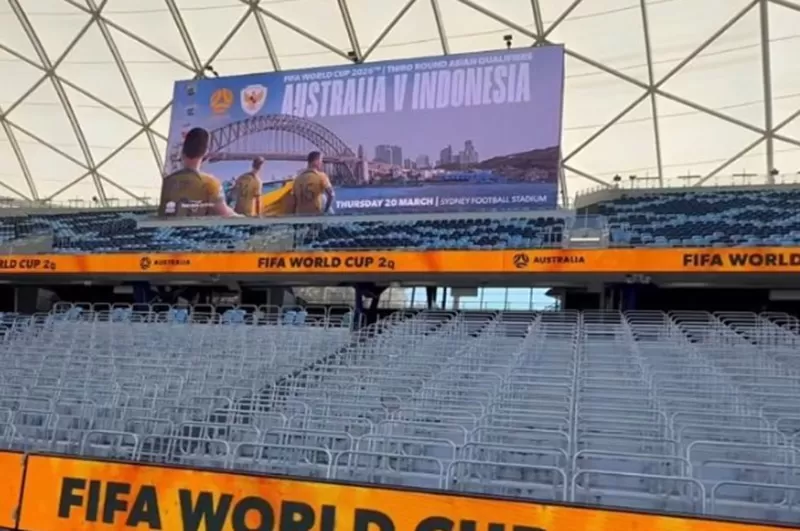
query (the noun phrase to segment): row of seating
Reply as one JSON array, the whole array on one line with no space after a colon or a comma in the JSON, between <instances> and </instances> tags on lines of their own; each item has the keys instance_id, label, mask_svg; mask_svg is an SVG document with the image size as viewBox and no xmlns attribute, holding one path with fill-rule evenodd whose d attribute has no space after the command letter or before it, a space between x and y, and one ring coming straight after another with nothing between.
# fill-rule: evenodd
<instances>
[{"instance_id":1,"label":"row of seating","mask_svg":"<svg viewBox=\"0 0 800 531\"><path fill-rule=\"evenodd\" d=\"M599 204L596 210L598 214L606 216L612 225L612 241L620 245L665 247L670 246L711 246L720 247L743 246L800 246L800 213L797 208L800 203L800 189L760 189L746 190L695 192L684 191L666 194L648 194L625 197Z\"/></svg>"},{"instance_id":2,"label":"row of seating","mask_svg":"<svg viewBox=\"0 0 800 531\"><path fill-rule=\"evenodd\" d=\"M26 216L0 219L0 243L45 230L52 231L55 252L70 253L203 251L232 251L245 249L256 240L262 247L272 242L286 250L397 249L473 249L480 250L552 247L561 245L566 223L563 216L509 214L503 217L480 215L467 219L435 219L386 217L379 221L353 221L330 223L248 225L213 224L202 226L164 227L137 227L137 221L150 217L153 213L93 211L69 214ZM595 205L587 210L606 219L612 246L662 247L799 246L800 239L800 190L774 190L696 191L627 196Z\"/></svg>"},{"instance_id":3,"label":"row of seating","mask_svg":"<svg viewBox=\"0 0 800 531\"><path fill-rule=\"evenodd\" d=\"M163 322L147 314L121 321L92 310L61 310L17 321L0 344L0 447L359 481L637 508L795 522L800 521L800 321L783 314L678 312L399 312L356 333L329 320L301 328L280 323L233 326L201 317L210 312L190 311L190 320Z\"/></svg>"},{"instance_id":4,"label":"row of seating","mask_svg":"<svg viewBox=\"0 0 800 531\"><path fill-rule=\"evenodd\" d=\"M495 249L552 247L560 244L564 228L564 219L550 216L513 216L499 219L479 217L459 220L439 219L412 220L387 218L381 221L359 221L327 223L253 225L245 224L221 224L194 226L157 226L137 227L137 219L144 219L143 215L124 212L107 214L104 219L89 222L81 215L79 224L71 225L69 216L62 216L51 224L55 252L68 254L122 252L229 251L244 250L254 245L267 246L272 242L296 250L387 249L464 249L487 250ZM18 226L26 224L25 219L14 221Z\"/></svg>"},{"instance_id":5,"label":"row of seating","mask_svg":"<svg viewBox=\"0 0 800 531\"><path fill-rule=\"evenodd\" d=\"M208 304L206 308L157 304L121 304L89 303L83 304L57 303L54 311L49 318L55 321L88 322L97 320L124 323L163 323L180 324L201 323L205 324L248 325L316 326L323 324L328 327L333 326L349 327L353 324L354 314L350 308L332 306L320 307L291 306L287 307L246 305L231 307L214 307ZM0 324L28 318L23 315L0 312Z\"/></svg>"}]
</instances>

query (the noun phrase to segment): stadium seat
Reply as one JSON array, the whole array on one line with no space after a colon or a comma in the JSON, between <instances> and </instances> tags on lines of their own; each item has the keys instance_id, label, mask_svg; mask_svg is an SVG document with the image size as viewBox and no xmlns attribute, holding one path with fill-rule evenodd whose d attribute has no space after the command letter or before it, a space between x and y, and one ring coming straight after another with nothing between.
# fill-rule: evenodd
<instances>
[{"instance_id":1,"label":"stadium seat","mask_svg":"<svg viewBox=\"0 0 800 531\"><path fill-rule=\"evenodd\" d=\"M137 227L137 220L143 215L130 212L85 213L1 219L0 224L0 243L22 237L35 229L52 233L55 252L70 254L121 252L162 252L225 251L241 249L251 237L273 233L290 236L294 249L301 250L376 249L491 249L547 247L560 244L564 220L551 217L521 217L487 218L477 216L471 219L391 220L377 222L355 221L324 224L218 225L189 226Z\"/></svg>"},{"instance_id":2,"label":"stadium seat","mask_svg":"<svg viewBox=\"0 0 800 531\"><path fill-rule=\"evenodd\" d=\"M356 218L331 222L297 224L281 223L262 225L213 223L208 225L137 227L137 221L150 214L124 211L94 211L64 214L20 216L0 218L0 244L42 233L52 234L54 251L60 253L157 252L215 252L247 249L250 241L269 241L273 237L282 247L300 251L378 249L406 250L453 249L487 250L556 247L561 244L565 228L565 218L534 214L476 214L470 218L435 219L388 216L380 221L360 221ZM707 247L800 246L800 190L687 191L626 196L594 205L589 211L606 219L611 245L629 247Z\"/></svg>"},{"instance_id":3,"label":"stadium seat","mask_svg":"<svg viewBox=\"0 0 800 531\"><path fill-rule=\"evenodd\" d=\"M659 247L702 247L773 246L797 246L800 242L800 217L796 208L800 203L800 189L768 189L763 190L703 191L688 191L630 196L599 204L596 212L607 217L611 226L612 239L617 245Z\"/></svg>"},{"instance_id":4,"label":"stadium seat","mask_svg":"<svg viewBox=\"0 0 800 531\"><path fill-rule=\"evenodd\" d=\"M51 314L4 319L6 334L0 345L0 447L6 448L336 479L666 511L731 516L795 523L800 520L800 364L797 354L800 322L784 314L677 312L562 312L424 311L395 313L357 332L323 310L320 319L307 320L305 308L179 308L161 307L139 312L127 307L59 304Z\"/></svg>"}]
</instances>

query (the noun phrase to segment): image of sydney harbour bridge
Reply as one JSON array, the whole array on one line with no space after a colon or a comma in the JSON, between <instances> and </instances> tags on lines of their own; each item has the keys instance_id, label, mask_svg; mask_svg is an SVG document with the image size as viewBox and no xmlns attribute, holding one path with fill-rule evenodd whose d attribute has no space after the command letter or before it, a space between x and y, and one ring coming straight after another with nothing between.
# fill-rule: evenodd
<instances>
[{"instance_id":1,"label":"image of sydney harbour bridge","mask_svg":"<svg viewBox=\"0 0 800 531\"><path fill-rule=\"evenodd\" d=\"M397 179L394 173L401 168L383 161L369 159L362 144L354 150L334 132L317 122L293 115L276 114L256 116L211 129L208 162L213 173L213 164L223 162L248 162L257 157L281 163L293 163L293 174L304 164L310 151L320 151L324 156L325 169L335 186L357 186L381 184L414 184L401 177ZM481 161L471 159L469 164L453 163L444 160L435 163L446 175L427 176L424 182L461 182L465 181L508 182L556 182L560 151L557 146L497 156ZM170 153L171 169L176 169L180 162L180 145L172 145ZM276 180L290 180L295 175L281 175Z\"/></svg>"},{"instance_id":2,"label":"image of sydney harbour bridge","mask_svg":"<svg viewBox=\"0 0 800 531\"><path fill-rule=\"evenodd\" d=\"M207 163L212 164L227 161L249 161L257 157L263 157L266 161L295 162L304 165L310 151L319 151L324 155L325 169L336 185L356 185L364 183L369 179L369 162L361 145L354 151L345 142L329 129L313 121L296 116L279 114L256 116L209 130L211 136ZM179 163L179 146L173 146L171 153L172 164Z\"/></svg>"}]
</instances>

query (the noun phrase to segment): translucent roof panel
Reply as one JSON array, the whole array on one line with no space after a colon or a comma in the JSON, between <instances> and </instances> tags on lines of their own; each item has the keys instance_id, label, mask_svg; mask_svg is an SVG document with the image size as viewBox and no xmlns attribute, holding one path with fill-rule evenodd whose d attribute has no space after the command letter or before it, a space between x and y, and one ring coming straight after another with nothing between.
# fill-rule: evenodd
<instances>
[{"instance_id":1,"label":"translucent roof panel","mask_svg":"<svg viewBox=\"0 0 800 531\"><path fill-rule=\"evenodd\" d=\"M591 187L608 186L617 177L661 185L715 184L745 180L765 182L800 179L800 0L136 0L7 0L0 9L0 195L35 200L152 200L158 194L173 82L182 79L347 64L351 53L365 62L504 48L509 37L513 48L560 42L567 46L563 149L567 196Z\"/></svg>"}]
</instances>

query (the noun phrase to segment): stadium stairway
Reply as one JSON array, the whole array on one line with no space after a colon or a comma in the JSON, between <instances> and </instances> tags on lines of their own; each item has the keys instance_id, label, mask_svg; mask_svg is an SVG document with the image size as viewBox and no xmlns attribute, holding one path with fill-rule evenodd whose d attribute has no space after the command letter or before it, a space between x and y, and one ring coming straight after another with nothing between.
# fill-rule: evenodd
<instances>
[{"instance_id":1,"label":"stadium stairway","mask_svg":"<svg viewBox=\"0 0 800 531\"><path fill-rule=\"evenodd\" d=\"M315 377L316 372L327 367L340 363L355 346L368 341L381 333L383 328L388 325L384 320L354 332L349 343L330 353L290 373L281 375L250 396L241 398L229 407L218 409L210 415L209 422L227 425L233 416L237 417L237 423L248 424L253 423L253 415L259 413L268 413L274 401L285 401L294 387L304 385ZM389 317L392 321L410 318L411 314L399 312ZM198 437L200 431L193 431L191 436Z\"/></svg>"},{"instance_id":2,"label":"stadium stairway","mask_svg":"<svg viewBox=\"0 0 800 531\"><path fill-rule=\"evenodd\" d=\"M298 238L302 239L307 237L306 233L309 229L290 227L282 227L278 226L268 231L257 232L249 237L245 244L246 250L272 252L283 252L290 251L295 249Z\"/></svg>"},{"instance_id":3,"label":"stadium stairway","mask_svg":"<svg viewBox=\"0 0 800 531\"><path fill-rule=\"evenodd\" d=\"M357 352L371 350L370 342L379 340L380 336L394 327L410 321L418 322L422 337L434 335L455 317L451 312L426 311L411 310L409 311L397 311L373 324L354 332L350 342L337 350L287 374L281 375L250 396L243 397L231 405L216 410L209 415L206 426L186 426L180 436L189 443L184 447L177 450L167 439L152 440L153 446L146 451L158 455L171 451L173 458L180 457L176 454L187 450L196 451L199 441L206 437L229 438L231 426L256 425L255 416L269 415L276 404L284 405L296 396L297 390L310 387L338 366L358 365ZM479 333L482 328L488 324L487 313L473 320L479 325L473 334ZM219 426L216 430L213 425Z\"/></svg>"},{"instance_id":4,"label":"stadium stairway","mask_svg":"<svg viewBox=\"0 0 800 531\"><path fill-rule=\"evenodd\" d=\"M367 345L395 325L419 318L427 329L422 331L423 336L433 334L446 324L451 315L443 312L413 311L396 311L374 324L353 332L353 337L349 344L290 373L281 376L250 397L246 397L237 402L233 409L238 414L247 415L248 413L268 411L275 399L284 400L298 387L304 387L331 368L340 365L356 362L350 354L358 351L357 346ZM222 423L226 422L231 409L222 409L212 415Z\"/></svg>"}]
</instances>

